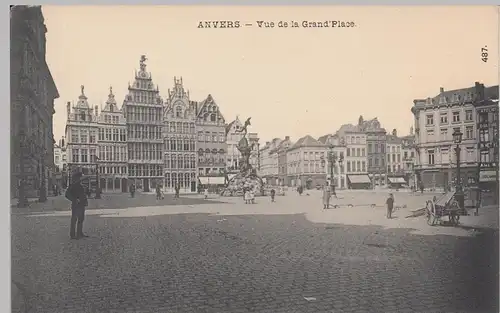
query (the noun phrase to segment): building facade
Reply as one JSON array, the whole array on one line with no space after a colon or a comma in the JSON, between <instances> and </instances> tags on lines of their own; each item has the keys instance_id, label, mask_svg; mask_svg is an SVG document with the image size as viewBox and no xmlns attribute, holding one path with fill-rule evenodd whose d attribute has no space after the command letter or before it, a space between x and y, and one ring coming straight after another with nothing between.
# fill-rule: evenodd
<instances>
[{"instance_id":1,"label":"building facade","mask_svg":"<svg viewBox=\"0 0 500 313\"><path fill-rule=\"evenodd\" d=\"M366 135L367 159L368 163L367 170L373 186L382 186L387 183L386 166L386 131L381 125L377 118L365 121L361 115L359 119L359 124Z\"/></svg>"},{"instance_id":2,"label":"building facade","mask_svg":"<svg viewBox=\"0 0 500 313\"><path fill-rule=\"evenodd\" d=\"M322 159L326 158L326 146L309 135L308 135L301 138L287 150L287 162L288 168L287 172L289 177L290 186L294 187L299 186L303 186L307 189L313 188L317 185L323 185L326 181L326 164L322 164Z\"/></svg>"},{"instance_id":3,"label":"building facade","mask_svg":"<svg viewBox=\"0 0 500 313\"><path fill-rule=\"evenodd\" d=\"M53 184L57 185L60 189L62 188L66 188L68 183L67 176L67 149L65 140L64 135L55 146L54 144L54 168L55 166L54 175L54 179Z\"/></svg>"},{"instance_id":4,"label":"building facade","mask_svg":"<svg viewBox=\"0 0 500 313\"><path fill-rule=\"evenodd\" d=\"M157 87L153 84L151 73L146 71L146 57L142 56L140 60L140 70L135 72L134 84L128 86L128 93L125 97L122 108L126 119L127 130L128 164L128 172L129 184L133 183L137 189L141 189L146 192L154 190L157 184L162 184L163 180L163 147L164 149L162 134L164 106Z\"/></svg>"},{"instance_id":5,"label":"building facade","mask_svg":"<svg viewBox=\"0 0 500 313\"><path fill-rule=\"evenodd\" d=\"M164 146L164 188L166 192L174 192L177 185L181 192L196 192L197 188L197 183L198 161L204 161L200 163L205 165L204 160L205 151L201 154L197 152L197 147L196 119L197 115L196 102L190 101L188 92L184 89L182 79L178 79L174 77L174 86L172 90L168 89L168 97L163 118L164 126L163 130ZM205 140L205 136L198 138Z\"/></svg>"},{"instance_id":6,"label":"building facade","mask_svg":"<svg viewBox=\"0 0 500 313\"><path fill-rule=\"evenodd\" d=\"M282 141L278 147L278 152L277 150L278 158L278 185L281 186L288 186L290 183L288 178L287 177L287 152L288 150L293 144L289 136L285 136L284 140Z\"/></svg>"},{"instance_id":7,"label":"building facade","mask_svg":"<svg viewBox=\"0 0 500 313\"><path fill-rule=\"evenodd\" d=\"M198 159L198 176L200 184L207 185L220 186L225 185L225 179L227 156L226 129L226 122L217 104L209 93L207 98L200 103L197 109L196 126L198 137L197 145Z\"/></svg>"},{"instance_id":8,"label":"building facade","mask_svg":"<svg viewBox=\"0 0 500 313\"><path fill-rule=\"evenodd\" d=\"M412 126L410 129L410 134L402 137L402 150L403 154L402 158L403 164L403 169L406 181L410 187L417 188L417 180L415 174L416 155L415 150L415 135Z\"/></svg>"},{"instance_id":9,"label":"building facade","mask_svg":"<svg viewBox=\"0 0 500 313\"><path fill-rule=\"evenodd\" d=\"M110 91L104 108L101 111L98 117L98 157L97 161L100 175L100 187L103 192L128 192L128 155L127 126L126 121L122 111L118 107L111 86Z\"/></svg>"},{"instance_id":10,"label":"building facade","mask_svg":"<svg viewBox=\"0 0 500 313\"><path fill-rule=\"evenodd\" d=\"M71 176L76 172L80 172L87 177L94 177L97 168L98 140L97 106L94 108L90 105L84 91L84 87L82 84L81 89L81 93L76 104L71 107L71 103L67 102L67 117L65 133L65 137L67 141L67 150L69 181L71 184Z\"/></svg>"},{"instance_id":11,"label":"building facade","mask_svg":"<svg viewBox=\"0 0 500 313\"><path fill-rule=\"evenodd\" d=\"M265 144L260 150L260 174L267 184L273 185L277 185L278 181L278 148L282 140L279 138L275 138Z\"/></svg>"},{"instance_id":12,"label":"building facade","mask_svg":"<svg viewBox=\"0 0 500 313\"><path fill-rule=\"evenodd\" d=\"M18 198L18 206L23 207L28 204L27 197L38 197L40 201L45 201L54 171L54 147L53 128L54 100L60 97L46 60L46 28L42 11L40 6L15 5L10 8L11 35L10 40L10 76L11 122L10 126L11 144L11 198Z\"/></svg>"},{"instance_id":13,"label":"building facade","mask_svg":"<svg viewBox=\"0 0 500 313\"><path fill-rule=\"evenodd\" d=\"M438 96L415 100L411 111L414 115L415 123L416 163L415 170L419 187L422 183L425 188L442 188L447 189L451 186L456 185L456 159L455 149L456 145L453 140L453 133L457 130L464 134L460 144L461 176L463 185L474 184L477 179L477 147L476 116L473 102L479 94L475 87L461 89L446 91L441 87Z\"/></svg>"},{"instance_id":14,"label":"building facade","mask_svg":"<svg viewBox=\"0 0 500 313\"><path fill-rule=\"evenodd\" d=\"M248 141L252 148L251 154L249 160L250 165L259 173L260 169L260 146L258 133L253 132L249 132L247 136L248 137Z\"/></svg>"},{"instance_id":15,"label":"building facade","mask_svg":"<svg viewBox=\"0 0 500 313\"><path fill-rule=\"evenodd\" d=\"M345 168L345 172L347 179L346 187L350 189L364 189L371 185L371 181L368 175L367 160L368 162L367 145L367 135L360 125L345 124L340 127L336 134L339 138L339 142L345 144L345 156L344 160Z\"/></svg>"},{"instance_id":16,"label":"building facade","mask_svg":"<svg viewBox=\"0 0 500 313\"><path fill-rule=\"evenodd\" d=\"M498 203L498 192L499 188L498 184L499 178L499 145L498 147L499 139L498 131L499 125L499 117L498 86L485 88L484 84L476 83L475 87L477 96L474 102L474 106L476 115L476 123L478 143L478 149L477 153L478 163L478 179L479 185L482 190L486 190L495 191L494 198L496 201L493 203Z\"/></svg>"}]
</instances>

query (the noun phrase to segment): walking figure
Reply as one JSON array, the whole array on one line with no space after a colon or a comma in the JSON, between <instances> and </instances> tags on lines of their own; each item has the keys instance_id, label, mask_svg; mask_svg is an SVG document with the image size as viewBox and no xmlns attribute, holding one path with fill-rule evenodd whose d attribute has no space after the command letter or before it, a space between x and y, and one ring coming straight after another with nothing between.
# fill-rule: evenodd
<instances>
[{"instance_id":1,"label":"walking figure","mask_svg":"<svg viewBox=\"0 0 500 313\"><path fill-rule=\"evenodd\" d=\"M392 214L394 205L394 197L392 193L390 193L386 201L387 207L387 218L390 219L392 218Z\"/></svg>"},{"instance_id":2,"label":"walking figure","mask_svg":"<svg viewBox=\"0 0 500 313\"><path fill-rule=\"evenodd\" d=\"M275 193L276 193L274 188L272 188L270 192L271 200L271 202L275 202Z\"/></svg>"},{"instance_id":3,"label":"walking figure","mask_svg":"<svg viewBox=\"0 0 500 313\"><path fill-rule=\"evenodd\" d=\"M331 190L327 183L323 187L323 209L329 209L331 193Z\"/></svg>"},{"instance_id":4,"label":"walking figure","mask_svg":"<svg viewBox=\"0 0 500 313\"><path fill-rule=\"evenodd\" d=\"M160 186L158 183L156 186L156 200L160 200L162 199L162 195Z\"/></svg>"},{"instance_id":5,"label":"walking figure","mask_svg":"<svg viewBox=\"0 0 500 313\"><path fill-rule=\"evenodd\" d=\"M131 197L132 198L134 198L135 194L135 184L131 184L129 189Z\"/></svg>"},{"instance_id":6,"label":"walking figure","mask_svg":"<svg viewBox=\"0 0 500 313\"><path fill-rule=\"evenodd\" d=\"M176 184L175 187L175 198L177 199L179 198L179 194L180 190L179 184Z\"/></svg>"},{"instance_id":7,"label":"walking figure","mask_svg":"<svg viewBox=\"0 0 500 313\"><path fill-rule=\"evenodd\" d=\"M207 200L208 198L209 193L208 192L208 188L205 188L204 193L204 199Z\"/></svg>"},{"instance_id":8,"label":"walking figure","mask_svg":"<svg viewBox=\"0 0 500 313\"><path fill-rule=\"evenodd\" d=\"M85 207L89 204L86 196L85 189L81 183L82 173L79 172L73 175L72 183L66 191L65 196L67 199L71 201L71 209L72 211L70 229L70 239L80 239L88 236L83 233L83 223L85 216ZM76 233L74 232L76 227Z\"/></svg>"}]
</instances>

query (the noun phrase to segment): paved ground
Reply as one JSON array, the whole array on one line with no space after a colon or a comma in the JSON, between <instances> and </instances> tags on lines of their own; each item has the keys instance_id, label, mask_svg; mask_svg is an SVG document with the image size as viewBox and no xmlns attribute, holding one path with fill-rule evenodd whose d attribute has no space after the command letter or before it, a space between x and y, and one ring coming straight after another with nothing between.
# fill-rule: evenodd
<instances>
[{"instance_id":1,"label":"paved ground","mask_svg":"<svg viewBox=\"0 0 500 313\"><path fill-rule=\"evenodd\" d=\"M85 227L91 238L72 242L68 238L68 212L63 210L50 215L46 207L43 214L12 214L12 278L17 293L13 300L14 312L35 312L296 312L498 312L498 233L495 229L478 231L474 236L414 234L420 223L414 222L414 229L404 228L400 218L389 221L378 218L383 208L356 207L322 211L319 195L311 192L310 196L289 195L277 198L278 203L270 203L269 198L259 198L256 205L244 205L238 198L220 199L231 203L210 203L196 205L196 197L183 199L185 205L169 206L142 198L133 202L125 198L108 199L109 204L89 211ZM340 194L345 199L353 196L358 204L384 199L385 194L351 193ZM396 195L396 200L418 206L424 198ZM352 224L356 216L364 222Z\"/></svg>"}]
</instances>

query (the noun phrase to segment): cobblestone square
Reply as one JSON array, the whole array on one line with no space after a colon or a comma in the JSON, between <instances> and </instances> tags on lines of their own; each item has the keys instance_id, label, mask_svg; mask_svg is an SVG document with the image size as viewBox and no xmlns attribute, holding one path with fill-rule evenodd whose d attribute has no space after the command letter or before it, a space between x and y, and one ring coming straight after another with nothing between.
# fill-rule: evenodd
<instances>
[{"instance_id":1,"label":"cobblestone square","mask_svg":"<svg viewBox=\"0 0 500 313\"><path fill-rule=\"evenodd\" d=\"M384 207L357 207L322 210L319 194L310 191L309 196L290 193L273 203L267 198L258 198L255 205L245 205L240 198L217 198L213 196L206 202L199 196L181 197L179 205L156 204L154 195L141 196L135 200L122 195L100 201L102 206L94 205L89 211L84 228L91 237L73 242L68 237L69 211L44 209L42 214L12 214L12 279L20 295L13 300L13 312L498 312L498 235L496 229L484 230L473 235L430 233L418 222L402 222L402 216L387 222L377 216L383 213ZM356 204L379 202L386 194L339 192L339 197L360 199ZM396 195L396 199L408 202L408 210L420 204L424 198L433 196Z\"/></svg>"}]
</instances>

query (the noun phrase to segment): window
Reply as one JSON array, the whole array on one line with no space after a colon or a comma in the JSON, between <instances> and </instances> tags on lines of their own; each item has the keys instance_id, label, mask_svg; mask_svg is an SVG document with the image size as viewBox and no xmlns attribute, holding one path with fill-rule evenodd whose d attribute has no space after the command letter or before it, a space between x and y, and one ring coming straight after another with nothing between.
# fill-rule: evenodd
<instances>
[{"instance_id":1,"label":"window","mask_svg":"<svg viewBox=\"0 0 500 313\"><path fill-rule=\"evenodd\" d=\"M442 113L440 113L440 123L443 124L448 124L448 113L446 112Z\"/></svg>"},{"instance_id":2,"label":"window","mask_svg":"<svg viewBox=\"0 0 500 313\"><path fill-rule=\"evenodd\" d=\"M486 164L490 163L490 155L488 150L484 150L480 152L480 160L481 164Z\"/></svg>"},{"instance_id":3,"label":"window","mask_svg":"<svg viewBox=\"0 0 500 313\"><path fill-rule=\"evenodd\" d=\"M375 157L374 160L374 166L378 166L377 167L379 166L379 161L378 157Z\"/></svg>"},{"instance_id":4,"label":"window","mask_svg":"<svg viewBox=\"0 0 500 313\"><path fill-rule=\"evenodd\" d=\"M448 164L450 160L449 149L447 148L441 148L441 163L444 164Z\"/></svg>"},{"instance_id":5,"label":"window","mask_svg":"<svg viewBox=\"0 0 500 313\"><path fill-rule=\"evenodd\" d=\"M489 130L487 129L480 129L479 134L479 138L480 136L479 141L482 142L489 142Z\"/></svg>"},{"instance_id":6,"label":"window","mask_svg":"<svg viewBox=\"0 0 500 313\"><path fill-rule=\"evenodd\" d=\"M428 164L430 165L434 165L435 163L435 157L434 150L428 150Z\"/></svg>"},{"instance_id":7,"label":"window","mask_svg":"<svg viewBox=\"0 0 500 313\"><path fill-rule=\"evenodd\" d=\"M434 125L433 115L432 114L428 114L427 116L426 114L426 125Z\"/></svg>"},{"instance_id":8,"label":"window","mask_svg":"<svg viewBox=\"0 0 500 313\"><path fill-rule=\"evenodd\" d=\"M72 162L74 163L78 163L79 161L79 149L73 149L72 152Z\"/></svg>"},{"instance_id":9,"label":"window","mask_svg":"<svg viewBox=\"0 0 500 313\"><path fill-rule=\"evenodd\" d=\"M80 142L83 143L88 143L87 138L87 130L82 130L80 134Z\"/></svg>"},{"instance_id":10,"label":"window","mask_svg":"<svg viewBox=\"0 0 500 313\"><path fill-rule=\"evenodd\" d=\"M88 161L88 156L87 149L81 149L80 152L81 150L80 156L81 154L81 162L83 163L87 163Z\"/></svg>"},{"instance_id":11,"label":"window","mask_svg":"<svg viewBox=\"0 0 500 313\"><path fill-rule=\"evenodd\" d=\"M372 144L370 144L372 143L368 144L368 153L372 153Z\"/></svg>"},{"instance_id":12,"label":"window","mask_svg":"<svg viewBox=\"0 0 500 313\"><path fill-rule=\"evenodd\" d=\"M397 161L398 163L401 162L401 155L399 154L397 154Z\"/></svg>"},{"instance_id":13,"label":"window","mask_svg":"<svg viewBox=\"0 0 500 313\"><path fill-rule=\"evenodd\" d=\"M358 148L356 150L356 156L359 156L357 157L361 156L361 150L362 149Z\"/></svg>"},{"instance_id":14,"label":"window","mask_svg":"<svg viewBox=\"0 0 500 313\"><path fill-rule=\"evenodd\" d=\"M372 159L370 159L372 158L368 159L368 167L372 167Z\"/></svg>"},{"instance_id":15,"label":"window","mask_svg":"<svg viewBox=\"0 0 500 313\"><path fill-rule=\"evenodd\" d=\"M361 156L364 157L365 155L365 148L361 148Z\"/></svg>"},{"instance_id":16,"label":"window","mask_svg":"<svg viewBox=\"0 0 500 313\"><path fill-rule=\"evenodd\" d=\"M71 143L78 143L78 131L75 129L74 128L71 132Z\"/></svg>"},{"instance_id":17,"label":"window","mask_svg":"<svg viewBox=\"0 0 500 313\"><path fill-rule=\"evenodd\" d=\"M474 159L474 148L472 147L467 147L466 150L467 155L466 157L466 161L468 162L472 162L476 161Z\"/></svg>"},{"instance_id":18,"label":"window","mask_svg":"<svg viewBox=\"0 0 500 313\"><path fill-rule=\"evenodd\" d=\"M433 139L434 139L434 130L430 129L428 130L427 131L427 138L428 140Z\"/></svg>"},{"instance_id":19,"label":"window","mask_svg":"<svg viewBox=\"0 0 500 313\"><path fill-rule=\"evenodd\" d=\"M467 126L466 128L465 135L465 139L473 139L473 126Z\"/></svg>"},{"instance_id":20,"label":"window","mask_svg":"<svg viewBox=\"0 0 500 313\"><path fill-rule=\"evenodd\" d=\"M362 161L362 172L366 172L366 162L364 161Z\"/></svg>"},{"instance_id":21,"label":"window","mask_svg":"<svg viewBox=\"0 0 500 313\"><path fill-rule=\"evenodd\" d=\"M456 111L452 113L452 119L453 123L461 122L460 121L460 112L458 111Z\"/></svg>"},{"instance_id":22,"label":"window","mask_svg":"<svg viewBox=\"0 0 500 313\"><path fill-rule=\"evenodd\" d=\"M440 132L440 134L441 138L439 138L443 141L446 141L448 137L448 130L444 128L445 129L441 129Z\"/></svg>"},{"instance_id":23,"label":"window","mask_svg":"<svg viewBox=\"0 0 500 313\"><path fill-rule=\"evenodd\" d=\"M473 119L473 111L471 110L466 110L465 114L466 112L466 115L465 120L468 121L472 121Z\"/></svg>"},{"instance_id":24,"label":"window","mask_svg":"<svg viewBox=\"0 0 500 313\"><path fill-rule=\"evenodd\" d=\"M349 158L350 154L350 149L347 149L346 152L346 156L348 156ZM350 169L350 166L349 167Z\"/></svg>"},{"instance_id":25,"label":"window","mask_svg":"<svg viewBox=\"0 0 500 313\"><path fill-rule=\"evenodd\" d=\"M349 161L346 162L347 166L347 172L351 172L351 162Z\"/></svg>"},{"instance_id":26,"label":"window","mask_svg":"<svg viewBox=\"0 0 500 313\"><path fill-rule=\"evenodd\" d=\"M177 106L175 110L175 117L179 118L182 117L182 108L179 106Z\"/></svg>"}]
</instances>

